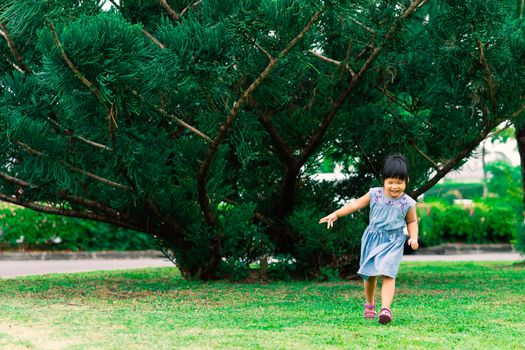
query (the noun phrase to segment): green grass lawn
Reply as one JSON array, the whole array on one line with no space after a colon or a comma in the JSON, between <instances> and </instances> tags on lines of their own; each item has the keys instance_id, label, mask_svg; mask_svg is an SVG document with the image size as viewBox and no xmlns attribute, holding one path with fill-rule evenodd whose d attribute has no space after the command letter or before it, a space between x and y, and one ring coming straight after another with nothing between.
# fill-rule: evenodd
<instances>
[{"instance_id":1,"label":"green grass lawn","mask_svg":"<svg viewBox=\"0 0 525 350\"><path fill-rule=\"evenodd\" d=\"M393 307L394 322L386 326L362 317L362 285L360 281L316 283L312 282L275 282L267 284L198 283L184 281L174 267L126 271L55 275L0 280L0 349L287 349L525 349L525 266L508 262L444 263L420 263L402 263L397 282L397 292Z\"/></svg>"}]
</instances>

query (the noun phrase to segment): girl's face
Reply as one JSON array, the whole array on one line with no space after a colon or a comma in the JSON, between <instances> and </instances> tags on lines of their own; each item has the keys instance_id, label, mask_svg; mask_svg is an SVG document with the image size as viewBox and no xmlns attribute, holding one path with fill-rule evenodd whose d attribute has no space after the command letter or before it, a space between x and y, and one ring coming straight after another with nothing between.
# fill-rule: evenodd
<instances>
[{"instance_id":1,"label":"girl's face","mask_svg":"<svg viewBox=\"0 0 525 350\"><path fill-rule=\"evenodd\" d=\"M386 178L384 181L384 191L387 196L394 199L400 198L403 194L406 189L406 182L407 181L396 178Z\"/></svg>"}]
</instances>

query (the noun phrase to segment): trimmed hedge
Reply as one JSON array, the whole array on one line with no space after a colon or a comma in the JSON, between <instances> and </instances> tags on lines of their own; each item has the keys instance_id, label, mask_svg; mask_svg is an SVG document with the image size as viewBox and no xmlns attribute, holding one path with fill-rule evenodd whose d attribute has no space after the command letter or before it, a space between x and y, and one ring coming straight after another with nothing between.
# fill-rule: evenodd
<instances>
[{"instance_id":1,"label":"trimmed hedge","mask_svg":"<svg viewBox=\"0 0 525 350\"><path fill-rule=\"evenodd\" d=\"M0 250L58 250L81 251L114 250L120 251L129 250L157 249L158 245L155 238L150 235L120 228L104 223L42 213L20 207L10 206L2 206L0 210Z\"/></svg>"},{"instance_id":2,"label":"trimmed hedge","mask_svg":"<svg viewBox=\"0 0 525 350\"><path fill-rule=\"evenodd\" d=\"M440 201L438 202L422 203L418 205L420 239L423 246L429 246L438 245L444 243L473 243L477 244L488 243L508 243L514 240L516 233L516 227L517 219L515 211L511 208L507 206L501 206L494 202L475 202L471 205L467 206L459 205L451 205Z\"/></svg>"},{"instance_id":3,"label":"trimmed hedge","mask_svg":"<svg viewBox=\"0 0 525 350\"><path fill-rule=\"evenodd\" d=\"M525 223L522 223L519 228L518 233L516 239L514 243L516 250L523 253L524 256L525 254Z\"/></svg>"}]
</instances>

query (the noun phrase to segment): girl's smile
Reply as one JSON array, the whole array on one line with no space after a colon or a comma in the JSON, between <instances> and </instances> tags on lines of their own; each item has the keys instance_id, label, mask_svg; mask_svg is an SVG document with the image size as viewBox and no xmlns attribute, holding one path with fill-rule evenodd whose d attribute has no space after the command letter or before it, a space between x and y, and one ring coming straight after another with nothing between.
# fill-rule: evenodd
<instances>
[{"instance_id":1,"label":"girl's smile","mask_svg":"<svg viewBox=\"0 0 525 350\"><path fill-rule=\"evenodd\" d=\"M405 180L403 180L395 178L386 178L384 181L384 191L387 196L393 199L397 199L401 197L406 189L406 184Z\"/></svg>"}]
</instances>

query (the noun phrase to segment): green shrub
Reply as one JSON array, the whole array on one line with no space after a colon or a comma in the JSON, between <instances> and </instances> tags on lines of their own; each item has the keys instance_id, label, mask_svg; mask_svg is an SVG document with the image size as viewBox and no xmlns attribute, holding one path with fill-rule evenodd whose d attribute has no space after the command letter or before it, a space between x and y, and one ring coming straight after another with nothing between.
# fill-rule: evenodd
<instances>
[{"instance_id":1,"label":"green shrub","mask_svg":"<svg viewBox=\"0 0 525 350\"><path fill-rule=\"evenodd\" d=\"M442 234L444 225L443 218L443 212L445 209L445 205L439 202L435 202L430 205L426 204L421 205L417 205L419 221L419 232L420 242L422 246L433 246L438 245L444 242Z\"/></svg>"},{"instance_id":2,"label":"green shrub","mask_svg":"<svg viewBox=\"0 0 525 350\"><path fill-rule=\"evenodd\" d=\"M497 207L492 206L484 213L483 230L486 235L487 242L500 243L507 243L514 238L516 231L516 218L515 211L508 207Z\"/></svg>"},{"instance_id":3,"label":"green shrub","mask_svg":"<svg viewBox=\"0 0 525 350\"><path fill-rule=\"evenodd\" d=\"M488 196L482 199L483 189L483 183L468 183L448 181L437 185L425 193L425 203L421 204L418 210L421 219L420 228L422 244L433 245L448 242L486 243L513 243L517 250L525 252L525 228L521 218L523 211L523 198L521 166L516 166L500 161L495 161L487 164L485 169L489 175L487 184ZM453 200L458 198L474 199L475 203L474 209L469 210L467 216L459 207L455 209L449 208Z\"/></svg>"},{"instance_id":4,"label":"green shrub","mask_svg":"<svg viewBox=\"0 0 525 350\"><path fill-rule=\"evenodd\" d=\"M494 196L493 203L494 206L502 205L513 208L516 213L522 213L524 209L523 204L523 196L522 181L521 166L513 166L504 162L492 162L487 165L487 170L491 175L488 186L489 195Z\"/></svg>"},{"instance_id":5,"label":"green shrub","mask_svg":"<svg viewBox=\"0 0 525 350\"><path fill-rule=\"evenodd\" d=\"M479 237L483 235L481 228L481 222L478 210L466 209L456 205L448 207L443 213L443 237L444 241L454 241L469 243L475 243L475 236Z\"/></svg>"},{"instance_id":6,"label":"green shrub","mask_svg":"<svg viewBox=\"0 0 525 350\"><path fill-rule=\"evenodd\" d=\"M495 162L487 164L487 170L491 175L488 185L488 190L499 199L499 203L493 203L496 208L502 201L506 207L512 209L515 220L514 229L516 233L515 238L512 242L517 250L525 253L525 229L522 216L524 212L523 201L522 172L521 165L513 166L504 162ZM510 224L498 220L498 215L495 210L493 221L493 229L496 239L510 229ZM507 215L505 212L503 215Z\"/></svg>"},{"instance_id":7,"label":"green shrub","mask_svg":"<svg viewBox=\"0 0 525 350\"><path fill-rule=\"evenodd\" d=\"M297 265L295 264L295 260L292 256L285 254L277 254L275 257L275 261L268 265L268 276L272 279L278 280L289 281L293 279L291 278L297 274Z\"/></svg>"},{"instance_id":8,"label":"green shrub","mask_svg":"<svg viewBox=\"0 0 525 350\"><path fill-rule=\"evenodd\" d=\"M255 204L248 204L238 205L235 210L230 210L234 207L228 204L224 204L219 207L219 219L223 224L224 229L221 248L224 257L220 263L218 270L218 277L236 281L245 279L249 276L250 264L257 262L261 257L270 255L272 248L272 244L266 235L264 235L263 230L261 226L252 222L253 213L256 209Z\"/></svg>"},{"instance_id":9,"label":"green shrub","mask_svg":"<svg viewBox=\"0 0 525 350\"><path fill-rule=\"evenodd\" d=\"M474 202L473 206L465 207L458 205L449 205L441 201L420 204L418 207L419 223L421 242L423 246L431 246L446 243L460 242L465 243L508 243L514 238L516 230L516 216L514 210L509 207L500 205L496 202L490 200L485 202Z\"/></svg>"},{"instance_id":10,"label":"green shrub","mask_svg":"<svg viewBox=\"0 0 525 350\"><path fill-rule=\"evenodd\" d=\"M303 207L298 209L288 218L288 223L293 230L300 238L294 247L297 269L299 273L308 271L313 274L303 276L307 278L313 278L319 280L330 280L335 279L334 275L338 271L341 277L345 277L349 271L355 272L357 268L362 234L367 226L364 219L366 212L357 212L352 215L339 219L330 230L325 224L319 225L318 209L311 207Z\"/></svg>"},{"instance_id":11,"label":"green shrub","mask_svg":"<svg viewBox=\"0 0 525 350\"><path fill-rule=\"evenodd\" d=\"M517 232L515 243L515 246L516 250L524 254L525 256L525 223L521 223Z\"/></svg>"},{"instance_id":12,"label":"green shrub","mask_svg":"<svg viewBox=\"0 0 525 350\"><path fill-rule=\"evenodd\" d=\"M157 249L157 244L155 238L147 234L120 228L104 223L42 213L27 209L11 206L0 208L0 249L5 250L59 250L82 251L113 250L130 250Z\"/></svg>"}]
</instances>

